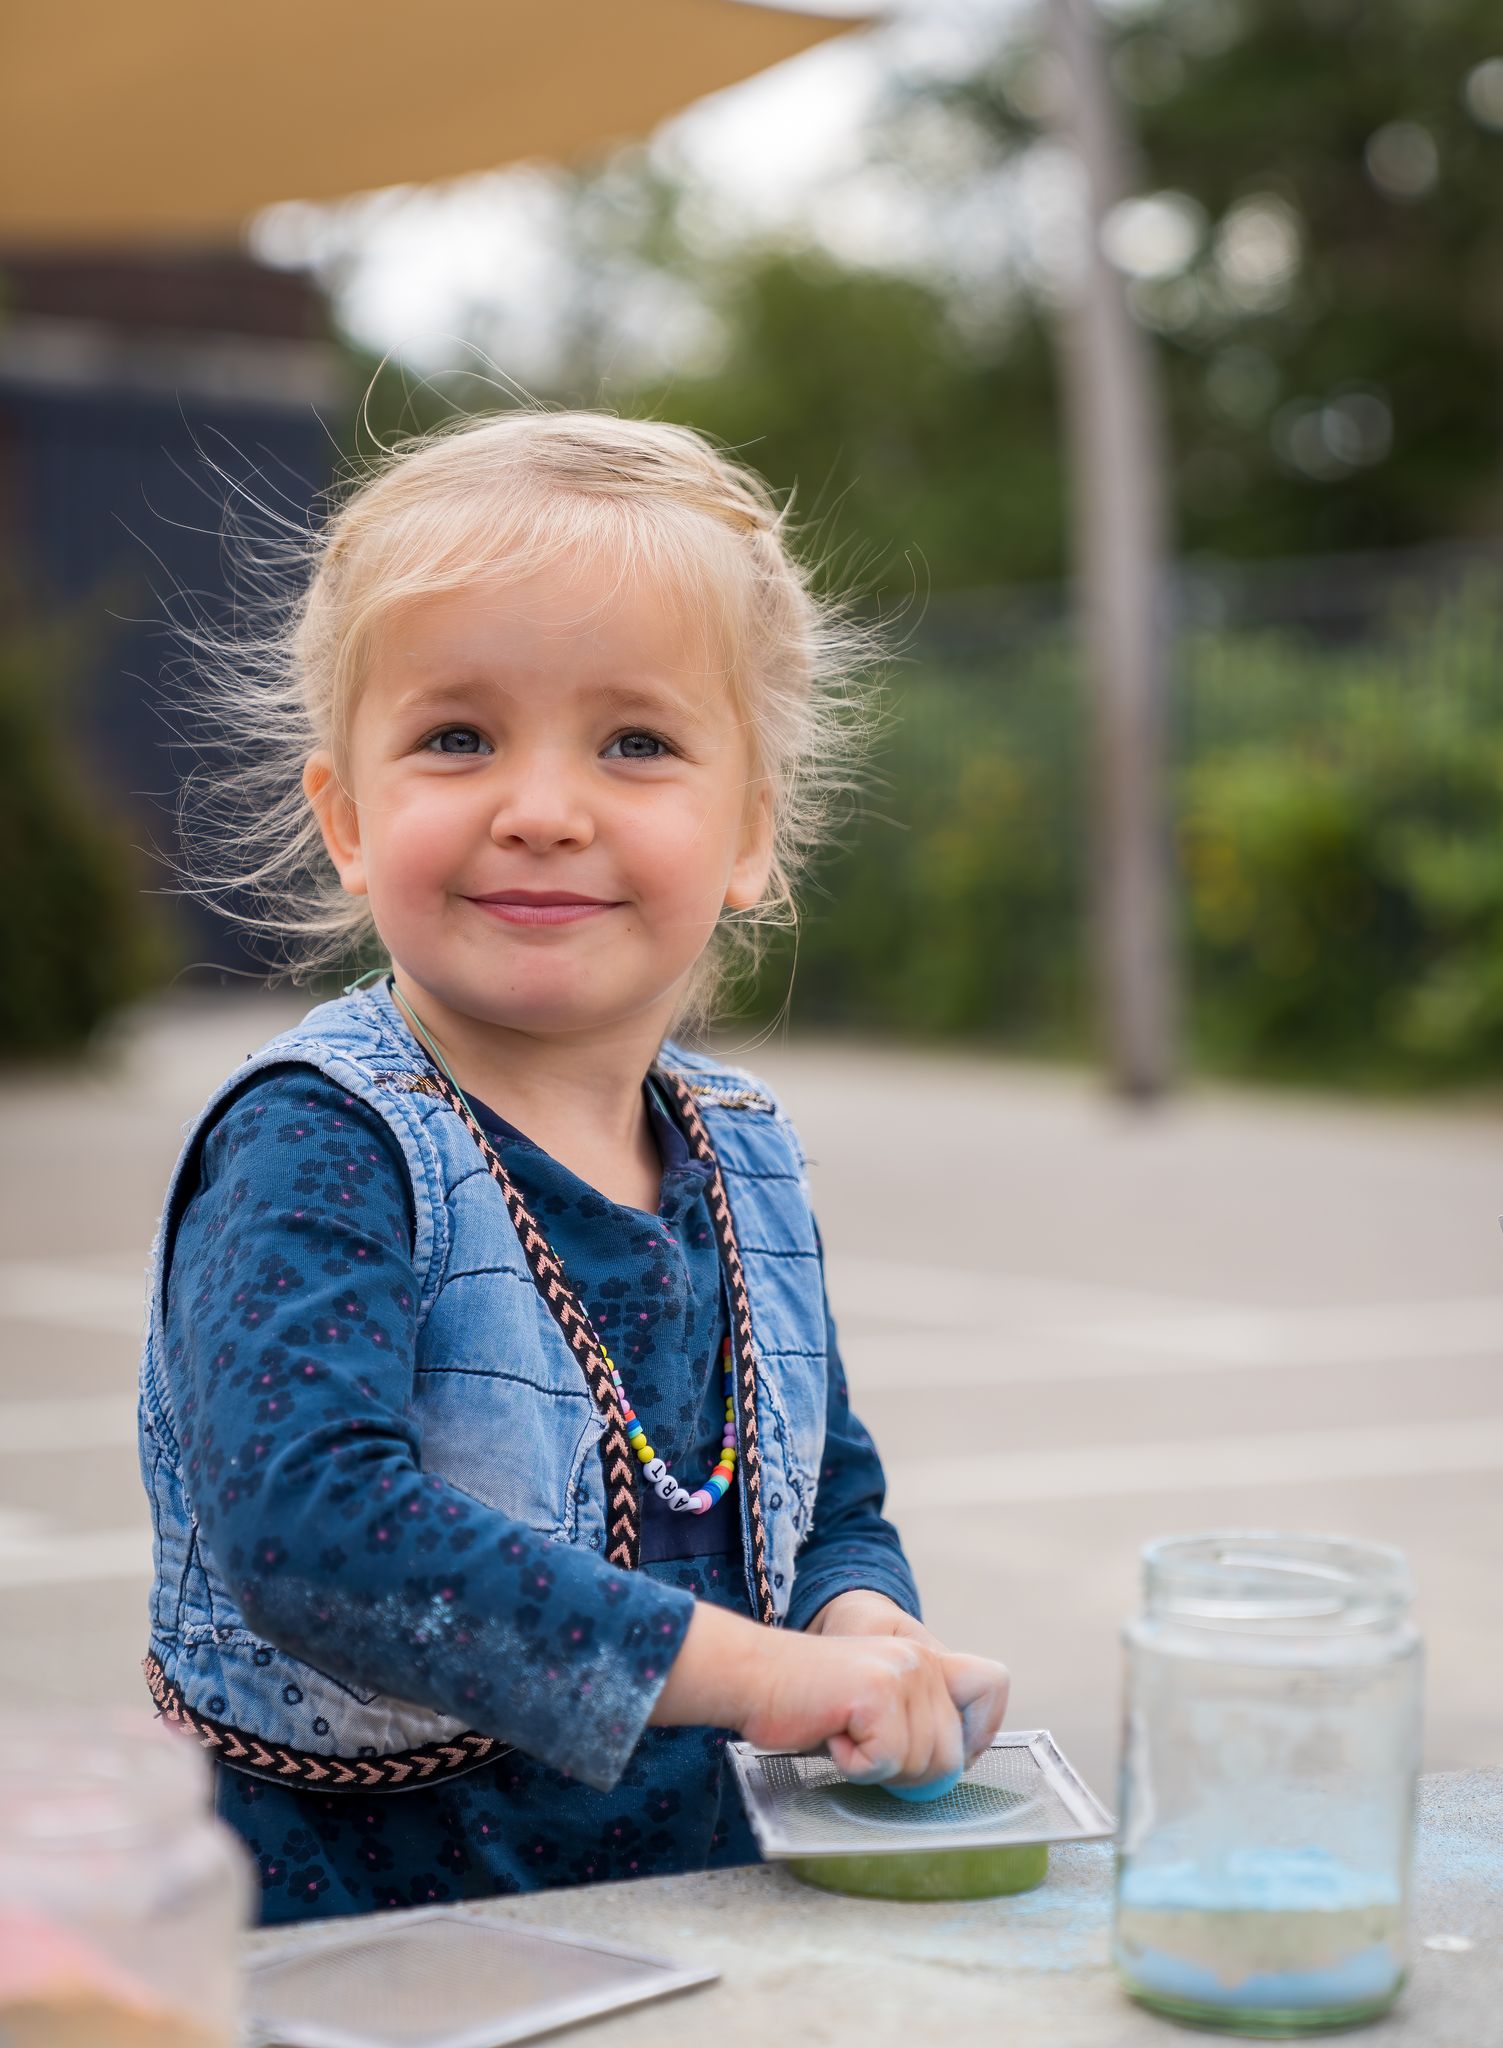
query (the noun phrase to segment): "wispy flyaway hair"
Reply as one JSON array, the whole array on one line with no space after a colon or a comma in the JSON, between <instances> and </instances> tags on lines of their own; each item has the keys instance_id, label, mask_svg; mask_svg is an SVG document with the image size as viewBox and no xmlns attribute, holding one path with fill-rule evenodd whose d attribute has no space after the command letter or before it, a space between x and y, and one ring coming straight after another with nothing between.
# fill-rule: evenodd
<instances>
[{"instance_id":1,"label":"wispy flyaway hair","mask_svg":"<svg viewBox=\"0 0 1503 2048\"><path fill-rule=\"evenodd\" d=\"M714 1019L731 984L756 966L768 930L797 925L796 885L832 828L873 724L872 674L883 650L847 603L822 595L791 541L790 514L758 476L685 427L598 412L525 407L456 423L397 445L346 485L325 525L272 563L270 628L259 636L191 635L193 713L218 757L189 778L181 811L185 879L191 892L246 929L272 978L304 983L383 957L366 899L343 892L300 784L306 757L324 747L344 776L352 715L380 633L400 608L449 589L577 562L613 563L622 579L645 577L691 615L717 650L750 742L753 772L771 791L774 860L765 897L750 910L727 912L700 962L674 1029L702 1030Z\"/></svg>"}]
</instances>

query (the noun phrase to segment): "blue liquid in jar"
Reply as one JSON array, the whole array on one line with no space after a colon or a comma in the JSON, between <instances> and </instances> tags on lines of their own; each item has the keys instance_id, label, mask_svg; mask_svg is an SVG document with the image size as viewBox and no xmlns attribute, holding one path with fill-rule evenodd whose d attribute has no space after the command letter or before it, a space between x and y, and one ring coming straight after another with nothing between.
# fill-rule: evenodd
<instances>
[{"instance_id":1,"label":"blue liquid in jar","mask_svg":"<svg viewBox=\"0 0 1503 2048\"><path fill-rule=\"evenodd\" d=\"M1206 2016L1276 2014L1320 2019L1381 2009L1401 1987L1405 1966L1407 1915L1396 1888L1321 1851L1258 1848L1231 1852L1214 1860L1153 1862L1125 1870L1120 1883L1114 1941L1114 1958L1130 1989L1148 2001Z\"/></svg>"}]
</instances>

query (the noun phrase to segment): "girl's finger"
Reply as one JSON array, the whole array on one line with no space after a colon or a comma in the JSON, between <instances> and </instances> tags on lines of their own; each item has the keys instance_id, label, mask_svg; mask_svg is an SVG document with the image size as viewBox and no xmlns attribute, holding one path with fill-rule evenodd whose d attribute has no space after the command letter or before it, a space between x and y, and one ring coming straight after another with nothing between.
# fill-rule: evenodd
<instances>
[{"instance_id":1,"label":"girl's finger","mask_svg":"<svg viewBox=\"0 0 1503 2048\"><path fill-rule=\"evenodd\" d=\"M879 1785L900 1776L900 1762L894 1756L881 1754L874 1746L850 1743L846 1737L833 1737L828 1745L831 1759L850 1783L861 1785Z\"/></svg>"},{"instance_id":2,"label":"girl's finger","mask_svg":"<svg viewBox=\"0 0 1503 2048\"><path fill-rule=\"evenodd\" d=\"M961 1769L964 1759L964 1724L946 1684L942 1666L936 1663L932 1681L931 1752L925 1774L926 1780L948 1775Z\"/></svg>"},{"instance_id":3,"label":"girl's finger","mask_svg":"<svg viewBox=\"0 0 1503 2048\"><path fill-rule=\"evenodd\" d=\"M941 1661L949 1697L960 1712L964 1734L965 1761L971 1764L988 1747L1004 1720L1010 1687L1010 1675L1005 1666L992 1660L960 1655L946 1655Z\"/></svg>"},{"instance_id":4,"label":"girl's finger","mask_svg":"<svg viewBox=\"0 0 1503 2048\"><path fill-rule=\"evenodd\" d=\"M876 1708L866 1705L851 1710L846 1731L829 1737L827 1751L844 1776L856 1783L881 1783L900 1774L907 1748L907 1717L898 1701L888 1699Z\"/></svg>"},{"instance_id":5,"label":"girl's finger","mask_svg":"<svg viewBox=\"0 0 1503 2048\"><path fill-rule=\"evenodd\" d=\"M961 1720L945 1686L944 1676L937 1663L926 1671L922 1697L916 1701L910 1714L910 1740L901 1780L910 1785L921 1785L961 1769L963 1736Z\"/></svg>"},{"instance_id":6,"label":"girl's finger","mask_svg":"<svg viewBox=\"0 0 1503 2048\"><path fill-rule=\"evenodd\" d=\"M846 1734L833 1734L827 1739L826 1748L831 1760L846 1779L855 1779L861 1768L862 1753L859 1745Z\"/></svg>"}]
</instances>

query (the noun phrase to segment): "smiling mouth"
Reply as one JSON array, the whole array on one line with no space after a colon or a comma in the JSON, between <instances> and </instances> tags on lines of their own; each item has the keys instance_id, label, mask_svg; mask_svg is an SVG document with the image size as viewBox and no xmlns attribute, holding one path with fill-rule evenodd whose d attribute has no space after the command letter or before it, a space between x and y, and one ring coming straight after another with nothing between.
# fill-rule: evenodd
<instances>
[{"instance_id":1,"label":"smiling mouth","mask_svg":"<svg viewBox=\"0 0 1503 2048\"><path fill-rule=\"evenodd\" d=\"M571 924L602 915L618 906L613 902L564 894L528 896L520 892L508 892L500 896L470 899L478 908L499 921L516 926L537 926Z\"/></svg>"}]
</instances>

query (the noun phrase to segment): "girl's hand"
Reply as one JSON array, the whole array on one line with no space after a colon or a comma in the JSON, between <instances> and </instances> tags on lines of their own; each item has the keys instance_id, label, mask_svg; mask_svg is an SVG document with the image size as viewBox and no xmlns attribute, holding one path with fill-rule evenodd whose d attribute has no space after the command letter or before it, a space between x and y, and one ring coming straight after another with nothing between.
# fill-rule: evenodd
<instances>
[{"instance_id":1,"label":"girl's hand","mask_svg":"<svg viewBox=\"0 0 1503 2048\"><path fill-rule=\"evenodd\" d=\"M865 1588L838 1595L817 1612L805 1631L826 1636L895 1636L920 1642L940 1656L952 1702L962 1712L966 1766L971 1764L988 1748L1004 1719L1010 1688L1010 1676L1005 1666L990 1660L952 1655L926 1627L885 1595Z\"/></svg>"},{"instance_id":2,"label":"girl's hand","mask_svg":"<svg viewBox=\"0 0 1503 2048\"><path fill-rule=\"evenodd\" d=\"M654 1724L708 1723L733 1728L759 1747L809 1752L824 1746L843 1773L856 1779L921 1783L957 1769L989 1743L1005 1705L1007 1678L1003 1667L980 1659L950 1656L935 1644L906 1633L851 1636L800 1633L766 1628L701 1602L652 1712Z\"/></svg>"},{"instance_id":3,"label":"girl's hand","mask_svg":"<svg viewBox=\"0 0 1503 2048\"><path fill-rule=\"evenodd\" d=\"M909 1637L943 1653L944 1647L926 1627L887 1596L872 1590L858 1589L837 1595L818 1611L806 1627L805 1634L840 1635L893 1635Z\"/></svg>"},{"instance_id":4,"label":"girl's hand","mask_svg":"<svg viewBox=\"0 0 1503 2048\"><path fill-rule=\"evenodd\" d=\"M820 1638L772 1631L764 1681L743 1720L743 1734L758 1747L809 1752L824 1748L843 1775L854 1781L921 1783L962 1769L965 1730L949 1688L941 1652L897 1634Z\"/></svg>"}]
</instances>

